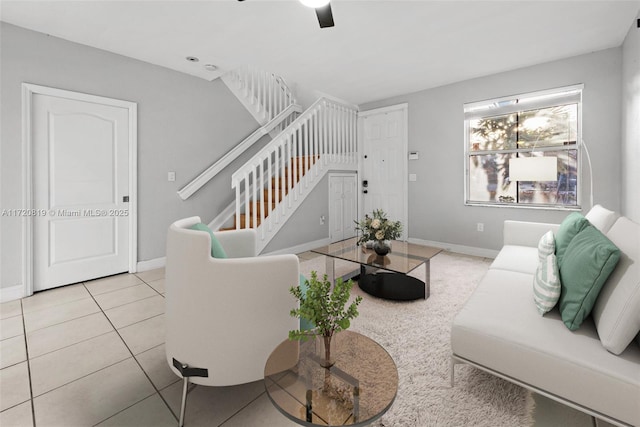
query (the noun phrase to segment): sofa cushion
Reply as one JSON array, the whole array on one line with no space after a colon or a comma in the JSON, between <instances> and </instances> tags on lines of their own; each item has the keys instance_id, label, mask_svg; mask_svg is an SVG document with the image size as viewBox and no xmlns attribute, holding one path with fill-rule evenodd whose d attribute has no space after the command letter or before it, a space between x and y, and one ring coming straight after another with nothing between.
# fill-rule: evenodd
<instances>
[{"instance_id":1,"label":"sofa cushion","mask_svg":"<svg viewBox=\"0 0 640 427\"><path fill-rule=\"evenodd\" d=\"M535 247L512 245L506 245L505 244L489 268L493 269L513 271L530 274L534 274L538 265L538 249Z\"/></svg>"},{"instance_id":2,"label":"sofa cushion","mask_svg":"<svg viewBox=\"0 0 640 427\"><path fill-rule=\"evenodd\" d=\"M451 335L452 350L455 356L471 361L479 365L588 408L611 416L632 425L640 425L640 412L637 405L640 392L640 376L637 371L640 364L640 349L635 343L629 346L621 356L616 356L606 351L601 345L592 321L588 318L578 333L572 333L563 325L557 310L553 310L541 318L531 302L531 275L502 270L489 270L476 289L454 320Z\"/></svg>"},{"instance_id":3,"label":"sofa cushion","mask_svg":"<svg viewBox=\"0 0 640 427\"><path fill-rule=\"evenodd\" d=\"M615 267L620 257L620 251L611 241L592 225L588 225L585 229L578 233L571 241L567 247L563 262L560 266L561 288L559 307L563 321L570 330L577 330L585 319L590 313L605 282Z\"/></svg>"},{"instance_id":4,"label":"sofa cushion","mask_svg":"<svg viewBox=\"0 0 640 427\"><path fill-rule=\"evenodd\" d=\"M606 234L610 229L616 221L619 216L616 212L606 209L600 205L594 205L591 209L585 216L587 220L599 230L603 233Z\"/></svg>"},{"instance_id":5,"label":"sofa cushion","mask_svg":"<svg viewBox=\"0 0 640 427\"><path fill-rule=\"evenodd\" d=\"M222 246L210 228L205 224L201 223L197 223L190 227L191 229L195 230L208 232L210 236L211 240L211 256L215 258L227 258L227 255Z\"/></svg>"},{"instance_id":6,"label":"sofa cushion","mask_svg":"<svg viewBox=\"0 0 640 427\"><path fill-rule=\"evenodd\" d=\"M620 261L605 284L597 300L593 310L594 321L602 344L605 348L615 354L619 354L629 345L640 330L640 225L634 223L625 217L620 217L607 234L608 238L621 249Z\"/></svg>"},{"instance_id":7,"label":"sofa cushion","mask_svg":"<svg viewBox=\"0 0 640 427\"><path fill-rule=\"evenodd\" d=\"M590 223L588 221L581 213L573 212L566 217L562 222L555 236L556 254L559 267L562 267L564 255L571 240Z\"/></svg>"}]
</instances>

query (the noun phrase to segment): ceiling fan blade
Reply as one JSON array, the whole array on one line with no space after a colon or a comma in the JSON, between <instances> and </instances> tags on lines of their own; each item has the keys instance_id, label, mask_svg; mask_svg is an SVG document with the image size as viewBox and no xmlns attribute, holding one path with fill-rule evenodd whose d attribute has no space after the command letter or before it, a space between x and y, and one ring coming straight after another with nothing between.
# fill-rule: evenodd
<instances>
[{"instance_id":1,"label":"ceiling fan blade","mask_svg":"<svg viewBox=\"0 0 640 427\"><path fill-rule=\"evenodd\" d=\"M319 22L320 28L334 27L334 22L330 2L326 6L320 7L315 9L317 17Z\"/></svg>"}]
</instances>

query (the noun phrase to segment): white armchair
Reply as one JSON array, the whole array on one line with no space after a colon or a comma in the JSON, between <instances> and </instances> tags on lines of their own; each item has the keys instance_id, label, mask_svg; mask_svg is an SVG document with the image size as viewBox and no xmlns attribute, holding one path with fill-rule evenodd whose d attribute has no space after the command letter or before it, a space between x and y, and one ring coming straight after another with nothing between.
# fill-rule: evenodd
<instances>
[{"instance_id":1,"label":"white armchair","mask_svg":"<svg viewBox=\"0 0 640 427\"><path fill-rule=\"evenodd\" d=\"M180 425L183 426L187 383L211 386L226 386L252 382L263 378L265 363L269 355L287 336L289 330L298 329L298 320L288 314L297 302L288 290L299 283L299 261L296 255L256 256L256 232L252 230L239 230L214 233L229 257L225 260L211 257L211 239L208 233L189 229L193 225L200 222L199 216L178 220L169 227L167 239L166 266L166 357L171 369L184 380Z\"/></svg>"}]
</instances>

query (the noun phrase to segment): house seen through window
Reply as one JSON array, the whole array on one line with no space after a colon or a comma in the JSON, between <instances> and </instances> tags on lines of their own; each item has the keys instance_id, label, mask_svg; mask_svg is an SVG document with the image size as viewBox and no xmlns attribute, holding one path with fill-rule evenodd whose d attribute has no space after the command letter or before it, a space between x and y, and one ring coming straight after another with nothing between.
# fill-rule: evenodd
<instances>
[{"instance_id":1,"label":"house seen through window","mask_svg":"<svg viewBox=\"0 0 640 427\"><path fill-rule=\"evenodd\" d=\"M579 151L581 136L581 102L582 84L558 89L465 104L465 204L546 207L579 207ZM556 159L552 175L556 179L541 181L519 181L511 179L510 168L514 163L510 160L532 157L548 157ZM554 163L550 158L547 163Z\"/></svg>"}]
</instances>

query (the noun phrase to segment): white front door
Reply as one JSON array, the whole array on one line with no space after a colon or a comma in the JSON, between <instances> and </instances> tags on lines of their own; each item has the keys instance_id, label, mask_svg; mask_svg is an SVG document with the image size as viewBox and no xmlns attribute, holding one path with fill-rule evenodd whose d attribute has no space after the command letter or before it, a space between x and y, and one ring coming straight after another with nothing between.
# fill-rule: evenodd
<instances>
[{"instance_id":1,"label":"white front door","mask_svg":"<svg viewBox=\"0 0 640 427\"><path fill-rule=\"evenodd\" d=\"M330 174L329 179L329 218L330 238L332 243L355 236L355 225L354 221L357 220L357 196L356 192L357 184L355 174Z\"/></svg>"},{"instance_id":2,"label":"white front door","mask_svg":"<svg viewBox=\"0 0 640 427\"><path fill-rule=\"evenodd\" d=\"M128 271L130 264L129 213L130 134L129 108L98 102L94 99L87 101L68 96L34 93L31 98L31 131L33 184L33 209L38 214L33 216L33 290L37 291Z\"/></svg>"},{"instance_id":3,"label":"white front door","mask_svg":"<svg viewBox=\"0 0 640 427\"><path fill-rule=\"evenodd\" d=\"M407 197L407 158L408 154L407 127L407 108L406 104L362 112L360 114L362 134L362 149L360 153L362 176L361 174L363 217L365 213L370 215L374 209L382 209L390 220L401 221L403 225L403 235L401 239L407 239L408 216Z\"/></svg>"}]
</instances>

